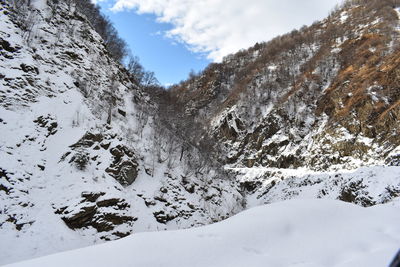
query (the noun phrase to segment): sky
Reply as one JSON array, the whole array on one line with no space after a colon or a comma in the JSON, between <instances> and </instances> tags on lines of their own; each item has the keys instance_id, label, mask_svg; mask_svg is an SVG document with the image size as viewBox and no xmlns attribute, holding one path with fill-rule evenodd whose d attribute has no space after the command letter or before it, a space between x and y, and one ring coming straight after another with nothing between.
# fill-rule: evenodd
<instances>
[{"instance_id":1,"label":"sky","mask_svg":"<svg viewBox=\"0 0 400 267\"><path fill-rule=\"evenodd\" d=\"M121 36L128 44L133 54L139 57L142 64L148 71L154 71L161 84L167 86L185 79L191 71L199 72L212 62L219 62L227 55L252 46L257 42L267 41L277 36L326 17L335 6L343 0L228 0L91 0L101 6L102 10L111 20Z\"/></svg>"}]
</instances>

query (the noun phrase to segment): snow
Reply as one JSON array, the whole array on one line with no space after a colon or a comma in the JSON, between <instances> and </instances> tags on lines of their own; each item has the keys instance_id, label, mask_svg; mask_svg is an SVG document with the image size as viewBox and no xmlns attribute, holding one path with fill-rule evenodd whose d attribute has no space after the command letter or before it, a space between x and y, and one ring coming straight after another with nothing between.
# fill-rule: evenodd
<instances>
[{"instance_id":1,"label":"snow","mask_svg":"<svg viewBox=\"0 0 400 267\"><path fill-rule=\"evenodd\" d=\"M340 16L340 20L342 24L346 22L349 16L347 11L343 11L345 12L342 12Z\"/></svg>"},{"instance_id":2,"label":"snow","mask_svg":"<svg viewBox=\"0 0 400 267\"><path fill-rule=\"evenodd\" d=\"M32 1L33 8L34 7L39 10L42 10L47 7L47 5L46 0L36 0Z\"/></svg>"},{"instance_id":3,"label":"snow","mask_svg":"<svg viewBox=\"0 0 400 267\"><path fill-rule=\"evenodd\" d=\"M113 214L121 213L138 219L132 224L116 225L114 230L122 233L173 230L207 224L229 216L243 209L236 202L241 196L229 180L223 181L205 171L203 176L188 171L188 166L180 160L180 151L167 151L168 144L180 142L167 136L167 130L163 129L162 136L156 135L151 103L148 96L129 83L117 64L112 62L105 52L99 36L84 22L74 19L73 12L60 2L60 7L65 14L71 12L71 20L65 25L65 18L57 14L46 17L47 7L46 0L33 0L34 9L32 15L38 18L35 31L28 43L23 33L1 9L0 37L9 41L11 46L19 48L17 52L0 55L0 73L6 77L0 80L0 168L6 172L10 179L1 177L1 184L6 190L0 190L0 265L105 242L104 237L115 239L111 232L97 232L92 226L71 230L55 211L66 206L68 211L77 211L86 205L82 200L82 192L103 192L105 199L116 198L124 200L130 206L122 211L112 210ZM125 146L134 152L138 165L138 176L131 186L123 187L105 171L114 159L109 150L119 145ZM84 171L78 169L70 161L76 152L70 146L76 143L86 132L101 134L110 145L110 149L83 148L92 158ZM110 88L110 81L114 74L124 80L115 86L118 99L113 115L111 125L106 125L108 103L102 97ZM46 118L47 123L57 123L56 132L50 135L46 128L35 122L40 117ZM153 212L178 215L174 220L163 223L157 222ZM170 163L157 161L154 150L157 144L163 159L172 159ZM27 73L22 69L21 63L38 69ZM183 176L195 192L189 192L182 184ZM72 61L66 53L71 51L80 57ZM116 112L117 107L124 110L127 116L122 116ZM87 96L76 82L87 86ZM85 30L93 39L77 33ZM168 194L162 195L160 187L168 189ZM99 212L108 213L108 208L98 208ZM196 152L192 152L192 161L197 161ZM154 199L161 196L169 203ZM218 193L210 187L222 187ZM18 84L22 81L35 81L30 83ZM66 159L62 159L67 152L71 153ZM57 33L62 33L61 37L57 39ZM153 203L149 207L145 201ZM152 168L151 174L146 172Z\"/></svg>"},{"instance_id":4,"label":"snow","mask_svg":"<svg viewBox=\"0 0 400 267\"><path fill-rule=\"evenodd\" d=\"M400 229L397 224L400 220L399 201L370 208L364 208L337 201L315 200L298 200L281 202L251 209L219 223L203 227L185 230L136 234L113 242L52 255L10 265L7 267L84 266L121 266L159 266L170 267L205 266L209 267L260 266L338 266L342 267L359 266L368 267L387 266L398 248L400 241Z\"/></svg>"},{"instance_id":5,"label":"snow","mask_svg":"<svg viewBox=\"0 0 400 267\"><path fill-rule=\"evenodd\" d=\"M400 7L398 7L394 9L396 12L400 20Z\"/></svg>"},{"instance_id":6,"label":"snow","mask_svg":"<svg viewBox=\"0 0 400 267\"><path fill-rule=\"evenodd\" d=\"M295 199L341 199L343 193L346 189L353 188L352 194L354 195L356 204L369 203L373 203L378 204L387 202L391 189L399 188L400 182L400 167L394 166L369 166L359 168L355 170L325 171L322 172L312 171L305 168L291 169L267 168L263 167L243 168L232 168L227 170L231 175L236 177L238 184L260 184L255 191L246 192L246 200L247 207L253 207L269 203L274 203L279 201Z\"/></svg>"},{"instance_id":7,"label":"snow","mask_svg":"<svg viewBox=\"0 0 400 267\"><path fill-rule=\"evenodd\" d=\"M231 179L221 180L210 172L200 176L193 174L179 160L179 151L168 151L168 143L178 142L163 129L164 140L155 133L155 119L151 113L150 97L132 89L129 84L117 84L115 94L119 97L118 106L126 112L126 117L114 114L111 126L105 126L106 116L104 100L100 98L103 92L109 90L111 77L121 70L104 55L104 48L98 35L84 23L71 19L72 34L64 24L64 18L47 16L48 9L45 0L32 0L38 18L32 39L25 40L22 32L5 15L0 22L0 36L19 50L9 59L1 58L0 71L7 79L11 79L10 84L2 83L3 89L0 93L5 105L0 107L0 166L12 175L13 182L1 181L11 189L9 194L0 190L0 265L104 242L105 233L99 233L92 227L70 230L54 210L64 206L71 212L81 209L89 203L82 203L81 192L102 192L106 194L98 199L123 198L130 206L125 212L102 207L100 211L128 214L139 218L133 225L119 225L115 228L125 233L130 230L134 233L131 237L104 245L71 251L14 265L19 266L132 266L264 266L266 262L273 266L372 266L385 265L399 240L399 232L392 227L397 219L394 204L365 209L334 201L319 201L315 198L337 199L342 189L348 184L361 181L372 200L382 204L388 187L399 188L400 168L380 166L340 172L315 172L305 169L242 168ZM135 183L124 188L104 171L113 159L109 152L87 148L93 160L85 171L78 170L61 157L86 133L115 134L116 138L108 139L112 147L124 145L133 150L138 159L139 173ZM226 120L230 128L240 132L235 119L242 119L241 105L245 100L212 119L213 130ZM220 223L190 230L154 233L139 233L151 231L172 230L202 225L228 217L243 209L242 200L249 207L288 199L296 200L256 208ZM348 131L339 129L340 137L328 136L327 140L333 143L353 140L373 147L373 140L362 136L353 136ZM283 129L264 141L263 145L294 139L300 141L301 135L292 128L287 131ZM260 75L255 81L258 90L268 80L275 80L279 62L270 62L263 69L267 76ZM316 121L305 106L300 105L290 114L305 122L306 132ZM319 50L316 43L309 48L301 46L297 53L306 55L290 70L294 73ZM305 136L302 145L312 150L314 142L324 144L324 140L312 139L324 130L327 118L319 121L320 129ZM50 118L48 122L57 122L57 132L51 135L34 121L41 116ZM237 189L241 182L262 182L256 192L240 195ZM160 211L170 214L185 214L164 224L155 221L154 212ZM265 120L274 109L274 104L264 104L255 122ZM335 66L328 74L319 67L313 73L327 76L324 91L339 67ZM162 158L176 160L172 165L157 162L155 151L158 147ZM289 91L290 87L272 91L271 99L277 99ZM298 148L291 144L281 150L281 155L291 155ZM38 69L38 74L22 71L21 63ZM87 84L88 97L74 84L78 81ZM78 32L85 29L90 32L95 41L81 37ZM20 86L17 82L31 77L35 84ZM331 53L339 53L342 40L338 40ZM65 54L72 51L80 57L75 62ZM183 179L195 188L191 194L183 185ZM250 59L240 59L239 66L258 57L255 52ZM132 103L133 94L139 98L143 106ZM235 154L241 143L235 142L230 153ZM366 162L359 161L350 167L357 167ZM166 203L155 201L156 197L166 199ZM329 190L327 196L321 196L322 190ZM160 192L160 188L168 189L168 193ZM148 206L145 201L155 203ZM42 171L37 165L45 167ZM229 114L233 119L227 120Z\"/></svg>"}]
</instances>

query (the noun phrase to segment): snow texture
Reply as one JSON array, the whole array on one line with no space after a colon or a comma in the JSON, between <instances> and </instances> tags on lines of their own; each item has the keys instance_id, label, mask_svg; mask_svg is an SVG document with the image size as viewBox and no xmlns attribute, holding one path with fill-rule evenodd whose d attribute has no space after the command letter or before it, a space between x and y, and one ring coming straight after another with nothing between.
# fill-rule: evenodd
<instances>
[{"instance_id":1,"label":"snow texture","mask_svg":"<svg viewBox=\"0 0 400 267\"><path fill-rule=\"evenodd\" d=\"M365 208L337 201L315 200L297 200L277 203L251 209L219 223L203 227L186 230L136 234L126 238L104 244L57 254L11 265L7 267L90 266L104 267L113 266L166 266L176 267L197 266L220 267L263 266L301 267L327 266L346 267L361 266L366 267L387 266L397 251L400 240L400 229L398 225L400 218L398 211L399 202L369 208Z\"/></svg>"}]
</instances>

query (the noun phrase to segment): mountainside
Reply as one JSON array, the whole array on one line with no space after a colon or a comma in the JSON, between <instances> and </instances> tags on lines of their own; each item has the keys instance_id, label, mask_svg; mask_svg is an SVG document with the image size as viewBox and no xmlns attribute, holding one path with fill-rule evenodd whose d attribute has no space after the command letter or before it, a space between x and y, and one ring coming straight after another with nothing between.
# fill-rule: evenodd
<instances>
[{"instance_id":1,"label":"mountainside","mask_svg":"<svg viewBox=\"0 0 400 267\"><path fill-rule=\"evenodd\" d=\"M232 167L250 167L257 166L283 168L307 167L316 170L354 168L364 164L381 163L396 164L397 152L400 140L397 136L399 132L398 120L399 116L399 8L391 1L347 1L342 8L333 11L327 19L276 38L267 43L257 44L251 48L225 58L222 63L210 65L205 71L172 89L177 101L185 106L186 114L195 118L202 118L211 134L222 140L227 157L223 160Z\"/></svg>"},{"instance_id":2,"label":"mountainside","mask_svg":"<svg viewBox=\"0 0 400 267\"><path fill-rule=\"evenodd\" d=\"M364 207L386 204L382 209L389 213L400 196L400 130L398 121L400 114L400 45L400 5L391 0L349 0L324 20L226 57L222 63L212 64L200 73L166 91L156 86L145 86L120 63L124 53L118 50L119 38L109 40L101 29L102 21L93 19L99 11L88 1L26 0L0 1L0 265L116 239L141 232L189 228L221 221L247 208L292 199L306 205L314 203L300 200L322 198L350 202ZM355 220L353 226L363 221L361 217ZM387 240L380 235L383 248Z\"/></svg>"},{"instance_id":3,"label":"mountainside","mask_svg":"<svg viewBox=\"0 0 400 267\"><path fill-rule=\"evenodd\" d=\"M274 39L226 57L222 63L212 64L201 73L171 88L172 95L189 120L200 121L210 136L218 140L215 146L221 151L219 159L238 183L250 205L267 203L294 198L333 198L368 206L389 201L400 195L400 181L397 168L373 167L368 166L399 166L400 150L399 106L400 96L399 53L400 7L396 1L361 1L347 1L339 8L331 12L328 18Z\"/></svg>"},{"instance_id":4,"label":"mountainside","mask_svg":"<svg viewBox=\"0 0 400 267\"><path fill-rule=\"evenodd\" d=\"M147 94L132 82L124 68L111 58L101 38L72 2L49 2L38 0L32 2L25 16L20 15L8 1L0 1L0 84L0 203L0 248L1 254L0 263L6 263L122 237L134 232L184 228L207 224L230 216L243 209L240 204L242 197L231 182L225 179L223 175L209 168L196 148L187 146L183 158L181 154L182 140L167 129L157 115L157 107ZM21 26L23 19L27 19L31 28L26 29Z\"/></svg>"}]
</instances>

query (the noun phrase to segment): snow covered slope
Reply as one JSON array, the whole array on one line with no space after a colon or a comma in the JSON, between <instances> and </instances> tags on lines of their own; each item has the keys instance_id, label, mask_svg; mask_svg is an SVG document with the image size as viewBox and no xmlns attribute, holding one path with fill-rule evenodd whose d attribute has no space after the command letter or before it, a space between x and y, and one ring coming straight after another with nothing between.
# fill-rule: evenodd
<instances>
[{"instance_id":1,"label":"snow covered slope","mask_svg":"<svg viewBox=\"0 0 400 267\"><path fill-rule=\"evenodd\" d=\"M254 168L237 168L229 169L232 176L236 177L238 185L246 199L248 208L264 204L291 199L337 199L366 207L389 202L395 198L400 197L400 167L396 166L370 166L368 167L362 167L356 170L349 170L317 172L306 169L288 169L253 167Z\"/></svg>"},{"instance_id":2,"label":"snow covered slope","mask_svg":"<svg viewBox=\"0 0 400 267\"><path fill-rule=\"evenodd\" d=\"M400 153L398 133L399 104L397 67L399 58L394 45L389 46L390 36L375 34L399 24L398 18L392 7L382 14L395 14L378 27L360 24L374 9L358 14L359 8L351 4L352 11L346 18L338 11L328 19L306 30L274 40L293 47L273 54L270 46L258 45L251 50L228 57L222 65L211 65L200 79L188 83L189 91L179 95L185 111L172 118L162 109L178 103L165 91L164 107L155 92L138 87L123 67L111 58L101 37L75 6L75 1L41 0L26 1L22 11L13 9L10 1L0 0L0 265L135 235L119 242L81 251L105 255L108 247L123 264L136 260L156 264L166 258L172 263L191 265L230 260L236 264L264 259L277 264L322 265L331 259L339 264L354 260L359 256L370 253L383 262L392 250L391 242L398 241L398 232L392 230L392 222L397 219L392 201L400 196ZM317 198L338 199L364 206L387 205L364 209L342 203L305 201L283 203L250 211L217 225L180 232L137 234L143 232L189 228L221 221L247 208L283 200ZM348 69L347 53L358 55L366 48L366 64L376 76L359 87L360 77L349 77L349 70L366 70L358 65ZM339 255L327 254L320 247L311 246L323 256L317 257L301 242L314 244L324 242L310 227L323 237L347 244L341 232L352 235L346 250L330 249ZM344 116L340 124L331 123L347 104L358 116ZM341 40L328 35L340 21L346 29ZM202 136L200 120L207 120L212 138ZM376 71L375 56L384 53L387 57L380 71ZM373 241L369 245L353 233L355 228ZM288 263L279 252L286 248L292 253ZM352 41L348 39L357 25L362 25ZM317 114L318 107L334 105L336 110L326 109ZM205 140L213 140L202 151L199 144ZM318 31L317 40L305 34L314 30ZM393 78L373 86L379 77ZM175 237L183 240L175 247L170 246ZM343 67L336 83L331 83L339 70L339 65ZM369 122L375 120L374 125L358 124L359 119ZM371 165L354 171L342 169ZM365 88L363 92L352 92L350 88ZM235 77L246 78L237 86ZM198 249L211 257L194 254ZM148 253L160 253L157 258L150 257ZM383 224L384 215L388 221L387 229ZM197 240L191 249L189 239ZM383 120L375 117L381 111ZM99 256L104 264L111 263ZM299 75L298 83L292 75ZM326 229L334 229L334 236ZM220 164L226 159L225 169ZM130 247L114 251L125 245ZM308 72L302 75L303 66ZM177 132L182 125L185 131Z\"/></svg>"},{"instance_id":3,"label":"snow covered slope","mask_svg":"<svg viewBox=\"0 0 400 267\"><path fill-rule=\"evenodd\" d=\"M70 251L11 265L8 267L80 266L84 267L89 266L105 267L112 266L143 266L184 267L191 266L224 267L244 266L321 267L335 266L346 267L362 266L366 267L387 266L398 249L400 241L400 229L397 224L400 220L399 202L365 208L337 201L313 200L298 200L277 203L248 210L222 222L207 226L185 230L137 234L123 239L87 248Z\"/></svg>"},{"instance_id":4,"label":"snow covered slope","mask_svg":"<svg viewBox=\"0 0 400 267\"><path fill-rule=\"evenodd\" d=\"M221 156L230 167L253 167L294 168L304 167L315 170L354 169L364 165L379 164L397 165L400 146L399 132L400 106L398 67L400 51L399 46L400 35L398 30L400 23L397 8L400 4L389 0L348 0L323 20L281 36L226 57L222 63L211 64L201 73L170 89L190 116L203 120L211 135L219 139L218 144L224 151Z\"/></svg>"},{"instance_id":5,"label":"snow covered slope","mask_svg":"<svg viewBox=\"0 0 400 267\"><path fill-rule=\"evenodd\" d=\"M135 232L185 228L207 224L230 216L243 209L239 203L242 197L230 181L223 180L218 173L204 166L198 167L198 154L193 147L181 159L180 150L182 140L167 131L158 120L155 105L144 91L131 82L125 70L110 57L101 38L74 6L72 2L35 0L25 11L31 27L27 29L21 26L22 17L14 11L9 1L0 1L0 224L0 264L7 263L120 238Z\"/></svg>"}]
</instances>

